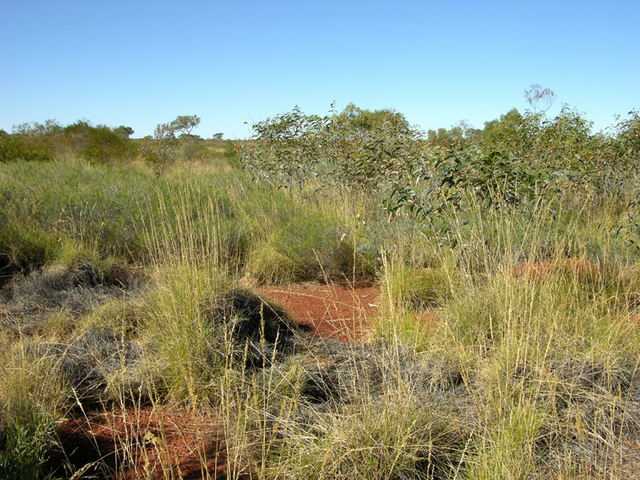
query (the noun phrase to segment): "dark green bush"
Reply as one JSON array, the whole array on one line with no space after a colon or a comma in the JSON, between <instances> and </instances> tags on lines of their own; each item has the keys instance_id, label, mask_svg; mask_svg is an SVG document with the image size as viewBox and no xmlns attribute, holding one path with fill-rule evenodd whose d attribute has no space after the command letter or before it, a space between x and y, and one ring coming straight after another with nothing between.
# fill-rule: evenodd
<instances>
[{"instance_id":1,"label":"dark green bush","mask_svg":"<svg viewBox=\"0 0 640 480\"><path fill-rule=\"evenodd\" d=\"M291 112L274 117L258 123L253 126L255 141L241 144L241 162L243 167L252 173L255 177L266 181L276 188L284 188L292 195L295 186L298 193L309 179L317 174L317 165L321 158L318 140L326 122L326 117L310 116L306 115L296 106Z\"/></svg>"},{"instance_id":2,"label":"dark green bush","mask_svg":"<svg viewBox=\"0 0 640 480\"><path fill-rule=\"evenodd\" d=\"M559 172L553 171L541 164L535 164L506 153L495 151L488 153L473 146L464 150L434 150L430 159L422 164L418 164L412 172L410 183L395 182L391 192L382 200L389 213L396 215L401 209L416 217L425 218L437 215L450 208L464 209L471 202L480 202L484 207L525 209L533 203L542 200L548 200L558 191L554 188L554 180L563 175Z\"/></svg>"},{"instance_id":3,"label":"dark green bush","mask_svg":"<svg viewBox=\"0 0 640 480\"><path fill-rule=\"evenodd\" d=\"M640 160L640 111L634 110L629 112L630 118L625 120L621 120L617 125L619 146L621 156L627 157L637 164Z\"/></svg>"},{"instance_id":4,"label":"dark green bush","mask_svg":"<svg viewBox=\"0 0 640 480\"><path fill-rule=\"evenodd\" d=\"M91 129L86 133L85 146L82 152L83 157L90 161L100 163L106 163L113 160L119 160L133 158L137 155L137 149L132 142L105 126L101 126Z\"/></svg>"},{"instance_id":5,"label":"dark green bush","mask_svg":"<svg viewBox=\"0 0 640 480\"><path fill-rule=\"evenodd\" d=\"M98 163L107 163L114 160L121 160L135 157L137 154L137 148L134 143L129 140L127 134L130 129L122 126L115 130L102 125L95 127L88 122L80 119L79 121L64 128L64 136L68 147L80 153L82 157L91 162Z\"/></svg>"},{"instance_id":6,"label":"dark green bush","mask_svg":"<svg viewBox=\"0 0 640 480\"><path fill-rule=\"evenodd\" d=\"M14 161L19 159L29 161L49 161L53 159L53 151L48 145L40 143L29 142L22 138L14 135L2 135L0 138L0 162L5 162Z\"/></svg>"}]
</instances>

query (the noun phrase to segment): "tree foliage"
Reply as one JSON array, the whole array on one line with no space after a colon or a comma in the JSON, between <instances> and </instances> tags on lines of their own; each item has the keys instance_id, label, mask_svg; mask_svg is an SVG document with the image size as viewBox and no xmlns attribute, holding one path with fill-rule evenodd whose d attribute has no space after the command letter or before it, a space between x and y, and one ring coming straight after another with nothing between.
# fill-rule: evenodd
<instances>
[{"instance_id":1,"label":"tree foliage","mask_svg":"<svg viewBox=\"0 0 640 480\"><path fill-rule=\"evenodd\" d=\"M350 103L342 112L335 112L329 116L306 115L297 106L290 112L267 119L254 125L254 138L252 142L241 145L240 152L242 166L256 176L279 188L286 188L290 193L296 185L299 192L306 181L313 177L322 176L325 181L357 188L372 189L382 180L401 175L405 166L419 151L418 132L410 126L403 115L390 109L371 111L361 109Z\"/></svg>"},{"instance_id":2,"label":"tree foliage","mask_svg":"<svg viewBox=\"0 0 640 480\"><path fill-rule=\"evenodd\" d=\"M16 135L25 136L50 136L62 133L64 128L56 119L48 119L42 124L35 122L26 122L13 126L12 133Z\"/></svg>"},{"instance_id":3,"label":"tree foliage","mask_svg":"<svg viewBox=\"0 0 640 480\"><path fill-rule=\"evenodd\" d=\"M133 133L132 129L123 126L113 129L103 125L93 126L88 120L79 120L75 123L64 127L63 132L66 140L73 149L77 151L86 159L92 162L104 163L118 159L130 158L135 157L136 153L135 147L129 140L127 133L128 129Z\"/></svg>"},{"instance_id":4,"label":"tree foliage","mask_svg":"<svg viewBox=\"0 0 640 480\"><path fill-rule=\"evenodd\" d=\"M520 159L508 152L493 151L489 152L473 147L463 149L452 149L442 150L438 148L431 151L430 158L412 171L408 183L394 182L390 192L383 200L383 204L392 216L404 211L415 217L428 220L431 216L439 214L448 209L461 209L471 204L480 203L483 207L491 209L526 209L536 202L548 200L559 191L554 186L554 180L561 176L560 173Z\"/></svg>"},{"instance_id":5,"label":"tree foliage","mask_svg":"<svg viewBox=\"0 0 640 480\"><path fill-rule=\"evenodd\" d=\"M182 137L186 140L192 140L194 136L192 135L192 131L200 124L201 118L196 115L185 115L183 116L179 116L169 124L170 128L174 131L174 135Z\"/></svg>"},{"instance_id":6,"label":"tree foliage","mask_svg":"<svg viewBox=\"0 0 640 480\"><path fill-rule=\"evenodd\" d=\"M191 133L199 124L201 119L196 115L179 116L171 122L158 124L155 129L153 137L144 137L140 151L144 159L150 164L157 176L161 175L167 167L179 159L192 160L203 156L207 151L206 147L199 144L202 139L198 136Z\"/></svg>"},{"instance_id":7,"label":"tree foliage","mask_svg":"<svg viewBox=\"0 0 640 480\"><path fill-rule=\"evenodd\" d=\"M629 114L630 118L625 120L618 118L619 122L616 126L617 132L617 137L619 144L620 156L625 156L635 162L640 162L640 111L632 110Z\"/></svg>"},{"instance_id":8,"label":"tree foliage","mask_svg":"<svg viewBox=\"0 0 640 480\"><path fill-rule=\"evenodd\" d=\"M416 218L429 220L446 209L461 209L478 203L489 209L516 209L525 213L540 203L547 203L567 189L593 189L622 191L631 171L639 172L640 122L638 111L630 112L630 119L618 121L615 135L592 134L592 123L581 113L565 104L554 117L547 113L556 99L553 91L533 84L524 94L532 108L523 112L513 109L477 130L462 121L449 129L429 130L426 135L410 125L402 114L391 109L369 111L350 104L342 111L321 117L303 113L299 108L255 124L253 141L240 144L239 151L242 166L257 178L299 194L309 179L319 178L318 187L334 184L380 195L382 204L392 216L405 212Z\"/></svg>"},{"instance_id":9,"label":"tree foliage","mask_svg":"<svg viewBox=\"0 0 640 480\"><path fill-rule=\"evenodd\" d=\"M253 126L254 134L254 141L241 146L241 161L244 168L248 170L257 178L265 180L274 186L280 188L286 188L291 194L297 185L299 192L309 177L317 173L317 165L320 160L320 136L326 125L327 117L311 116L306 115L296 106L292 111L260 122Z\"/></svg>"},{"instance_id":10,"label":"tree foliage","mask_svg":"<svg viewBox=\"0 0 640 480\"><path fill-rule=\"evenodd\" d=\"M478 143L482 132L473 128L466 121L461 121L449 129L441 128L434 130L432 129L427 131L427 135L426 144L431 147L451 148L462 149Z\"/></svg>"},{"instance_id":11,"label":"tree foliage","mask_svg":"<svg viewBox=\"0 0 640 480\"><path fill-rule=\"evenodd\" d=\"M372 111L359 108L350 103L342 112L333 114L327 123L324 134L323 152L338 182L354 188L365 189L377 188L380 184L402 176L404 171L420 154L420 145L421 133L410 125L404 116L392 109L385 109Z\"/></svg>"},{"instance_id":12,"label":"tree foliage","mask_svg":"<svg viewBox=\"0 0 640 480\"><path fill-rule=\"evenodd\" d=\"M534 113L540 111L544 114L549 110L557 98L555 93L550 88L542 88L542 86L538 84L534 84L529 87L530 88L525 90L524 96L533 109Z\"/></svg>"},{"instance_id":13,"label":"tree foliage","mask_svg":"<svg viewBox=\"0 0 640 480\"><path fill-rule=\"evenodd\" d=\"M45 145L33 145L21 137L13 135L0 135L0 162L7 162L16 160L37 161L49 161L53 159L53 151Z\"/></svg>"},{"instance_id":14,"label":"tree foliage","mask_svg":"<svg viewBox=\"0 0 640 480\"><path fill-rule=\"evenodd\" d=\"M133 135L134 131L132 128L127 126L121 125L113 130L114 132L115 133L125 139L129 139L131 135Z\"/></svg>"}]
</instances>

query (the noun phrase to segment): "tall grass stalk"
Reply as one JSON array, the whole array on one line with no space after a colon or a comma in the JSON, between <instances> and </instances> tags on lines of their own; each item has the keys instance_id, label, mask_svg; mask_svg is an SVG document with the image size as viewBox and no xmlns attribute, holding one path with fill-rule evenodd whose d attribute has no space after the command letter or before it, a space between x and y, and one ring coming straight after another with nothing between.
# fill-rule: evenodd
<instances>
[{"instance_id":1,"label":"tall grass stalk","mask_svg":"<svg viewBox=\"0 0 640 480\"><path fill-rule=\"evenodd\" d=\"M206 314L205 307L230 286L230 279L221 262L217 219L217 207L210 198L196 213L192 209L193 201L202 199L196 185L189 185L178 192L169 192L171 196L158 195L158 209L161 221L145 227L146 242L155 265L153 276L156 290L148 297L144 333L150 348L157 350L159 374L172 394L190 400L195 404L212 393L206 389L214 380L225 352L220 346L219 332ZM173 209L170 213L167 201L171 203Z\"/></svg>"},{"instance_id":2,"label":"tall grass stalk","mask_svg":"<svg viewBox=\"0 0 640 480\"><path fill-rule=\"evenodd\" d=\"M11 478L38 479L47 477L45 466L51 457L51 452L57 444L55 428L60 412L64 410L65 396L62 382L59 376L51 373L57 369L51 360L32 356L22 344L9 346L3 337L1 359L3 366L3 371L0 377L0 428L4 435L5 444L0 452L0 478Z\"/></svg>"}]
</instances>

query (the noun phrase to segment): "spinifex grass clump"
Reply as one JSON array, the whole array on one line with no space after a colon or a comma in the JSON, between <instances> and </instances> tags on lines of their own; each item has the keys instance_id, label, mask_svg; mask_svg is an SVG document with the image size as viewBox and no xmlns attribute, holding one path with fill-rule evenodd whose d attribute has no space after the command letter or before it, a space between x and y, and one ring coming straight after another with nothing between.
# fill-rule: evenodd
<instances>
[{"instance_id":1,"label":"spinifex grass clump","mask_svg":"<svg viewBox=\"0 0 640 480\"><path fill-rule=\"evenodd\" d=\"M434 262L429 266L411 266L402 258L391 258L385 257L383 263L384 268L382 279L383 298L390 313L413 311L423 311L433 308L442 306L445 301L450 298L459 280L452 265L446 265L447 258L438 262Z\"/></svg>"},{"instance_id":2,"label":"spinifex grass clump","mask_svg":"<svg viewBox=\"0 0 640 480\"><path fill-rule=\"evenodd\" d=\"M115 256L136 261L140 258L141 247L135 226L140 221L139 206L149 195L153 187L151 174L133 166L116 165L112 166L90 165L71 154L55 162L44 164L17 162L2 166L0 177L0 217L5 221L0 231L0 258L7 257L15 264L25 264L24 271L32 264L36 268L55 260L60 250L60 243L70 242L96 252L101 256Z\"/></svg>"},{"instance_id":3,"label":"spinifex grass clump","mask_svg":"<svg viewBox=\"0 0 640 480\"><path fill-rule=\"evenodd\" d=\"M475 253L484 267L483 274L462 271L463 289L444 304L441 327L432 337L432 348L457 361L481 422L475 441L471 443L466 462L469 478L525 478L537 472L560 471L567 475L579 475L588 471L597 472L598 478L621 466L620 460L625 454L625 437L637 435L640 418L637 369L639 360L638 326L629 307L639 287L638 279L606 258L591 260L586 257L570 259L557 255L549 259L524 261L507 253L501 259L488 244ZM539 237L552 233L535 224L529 226L527 236ZM556 233L558 253L565 251L561 234ZM577 223L575 227L580 236L589 225ZM503 244L512 246L515 238L526 238L518 234ZM514 222L512 234L519 232ZM492 231L489 223L484 231Z\"/></svg>"},{"instance_id":4,"label":"spinifex grass clump","mask_svg":"<svg viewBox=\"0 0 640 480\"><path fill-rule=\"evenodd\" d=\"M27 273L36 270L51 261L55 256L58 246L55 236L33 224L29 225L15 219L5 219L4 227L0 232L0 288L9 283L15 275Z\"/></svg>"},{"instance_id":5,"label":"spinifex grass clump","mask_svg":"<svg viewBox=\"0 0 640 480\"><path fill-rule=\"evenodd\" d=\"M499 275L487 284L470 289L469 294L452 302L444 311L443 347L452 358L458 358L465 383L473 397L483 426L472 449L477 453L468 459L472 479L511 474L520 479L546 469L580 473L596 468L600 476L618 463L625 450L624 436L635 436L640 418L637 370L639 345L636 325L630 321L629 312L612 311L608 295L593 295L582 290L584 285L573 283L569 292L565 280L554 273L543 281L515 280L511 276Z\"/></svg>"},{"instance_id":6,"label":"spinifex grass clump","mask_svg":"<svg viewBox=\"0 0 640 480\"><path fill-rule=\"evenodd\" d=\"M4 368L0 377L0 437L3 441L0 445L0 478L16 478L35 479L45 477L44 466L56 445L55 424L64 405L64 389L59 377L53 373L58 366L49 359L31 355L18 343L12 343L3 331L0 335L2 351L0 359Z\"/></svg>"},{"instance_id":7,"label":"spinifex grass clump","mask_svg":"<svg viewBox=\"0 0 640 480\"><path fill-rule=\"evenodd\" d=\"M329 218L320 211L316 211L299 217L289 223L278 234L275 246L278 252L286 258L293 269L292 274L292 280L306 280L311 279L323 281L327 281L332 278L349 276L353 269L353 251L351 243L340 239L346 230L337 219Z\"/></svg>"},{"instance_id":8,"label":"spinifex grass clump","mask_svg":"<svg viewBox=\"0 0 640 480\"><path fill-rule=\"evenodd\" d=\"M227 281L224 275L214 270L187 266L180 267L175 266L171 269L158 269L156 291L148 297L144 322L143 333L148 348L155 352L151 357L156 375L165 386L161 389L178 398L186 398L196 402L212 393L207 388L216 376L223 363L221 359L225 358L224 341L220 334L206 317L204 307L209 300L225 290L224 286Z\"/></svg>"},{"instance_id":9,"label":"spinifex grass clump","mask_svg":"<svg viewBox=\"0 0 640 480\"><path fill-rule=\"evenodd\" d=\"M468 432L465 418L455 423L446 404L389 390L387 397L377 399L365 398L359 403L323 414L318 414L312 417L313 424L295 431L285 438L283 446L276 450L284 463L277 465L274 474L299 478L319 479L420 478L446 478L460 467Z\"/></svg>"},{"instance_id":10,"label":"spinifex grass clump","mask_svg":"<svg viewBox=\"0 0 640 480\"><path fill-rule=\"evenodd\" d=\"M336 342L319 340L302 342L298 353L285 362L273 361L247 383L237 382L234 390L241 393L241 417L230 415L229 431L238 456L267 478L282 476L293 478L429 478L459 469L476 415L471 400L465 389L459 372L437 359L418 354L403 345L381 342L359 345L347 345Z\"/></svg>"},{"instance_id":11,"label":"spinifex grass clump","mask_svg":"<svg viewBox=\"0 0 640 480\"><path fill-rule=\"evenodd\" d=\"M257 282L263 284L289 283L312 280L323 281L374 279L379 263L379 254L381 243L374 230L377 221L373 220L371 228L368 220L376 218L374 202L370 199L348 197L342 202L306 191L310 195L302 200L293 201L281 194L268 196L259 208L252 206L249 218L258 234L252 250L247 260L246 273Z\"/></svg>"},{"instance_id":12,"label":"spinifex grass clump","mask_svg":"<svg viewBox=\"0 0 640 480\"><path fill-rule=\"evenodd\" d=\"M0 296L5 302L5 316L3 327L21 336L43 333L47 336L57 333L64 335L66 330L69 333L82 325L81 318L104 303L116 299L126 300L140 289L143 277L130 268L112 259L102 259L92 258L89 251L85 257L78 251L69 254L66 265L61 262L23 277L17 277L0 292ZM60 332L56 332L54 326L59 319ZM68 318L64 327L62 318Z\"/></svg>"},{"instance_id":13,"label":"spinifex grass clump","mask_svg":"<svg viewBox=\"0 0 640 480\"><path fill-rule=\"evenodd\" d=\"M225 370L252 363L261 363L261 359L280 349L295 329L281 309L268 303L249 290L235 288L234 276L241 267L237 263L243 255L231 255L226 228L236 216L244 217L240 208L227 202L216 202L202 195L199 184L187 184L186 188L178 193L158 192L160 222L149 225L145 233L150 256L155 264L153 276L154 290L148 295L142 335L151 351L157 352L156 373L162 385L161 389L179 399L189 399L194 405L203 400L216 398ZM194 202L200 202L200 209L193 209Z\"/></svg>"}]
</instances>

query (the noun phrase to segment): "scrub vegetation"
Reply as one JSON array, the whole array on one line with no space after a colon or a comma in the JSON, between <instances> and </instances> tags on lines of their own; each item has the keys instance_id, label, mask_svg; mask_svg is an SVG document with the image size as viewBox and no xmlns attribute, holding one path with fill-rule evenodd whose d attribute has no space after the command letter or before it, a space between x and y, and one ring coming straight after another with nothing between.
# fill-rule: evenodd
<instances>
[{"instance_id":1,"label":"scrub vegetation","mask_svg":"<svg viewBox=\"0 0 640 480\"><path fill-rule=\"evenodd\" d=\"M512 111L476 130L463 125L422 133L394 110L367 111L352 105L324 116L308 115L297 108L254 125L254 138L242 141L206 140L192 133L201 120L194 114L158 126L153 137L133 141L131 128L95 126L84 120L64 128L55 121L20 125L0 138L0 476L6 478L182 478L181 463L168 446L169 423L152 430L141 428L144 415L187 410L196 442L190 447L202 466L195 478L214 478L222 469L227 478L285 479L614 479L640 476L640 184L640 117L635 110L606 132L594 133L584 115L566 105L555 118L547 114L554 93L535 85L526 92L531 110ZM348 343L319 338L295 322L284 307L260 295L258 286L309 282L355 282L364 280L377 284L379 312L364 341ZM71 420L99 418L107 426L119 423L125 412L137 426L113 436L110 449L96 440L91 446L101 454L80 463L61 427ZM220 448L211 450L210 417L215 419Z\"/></svg>"}]
</instances>

